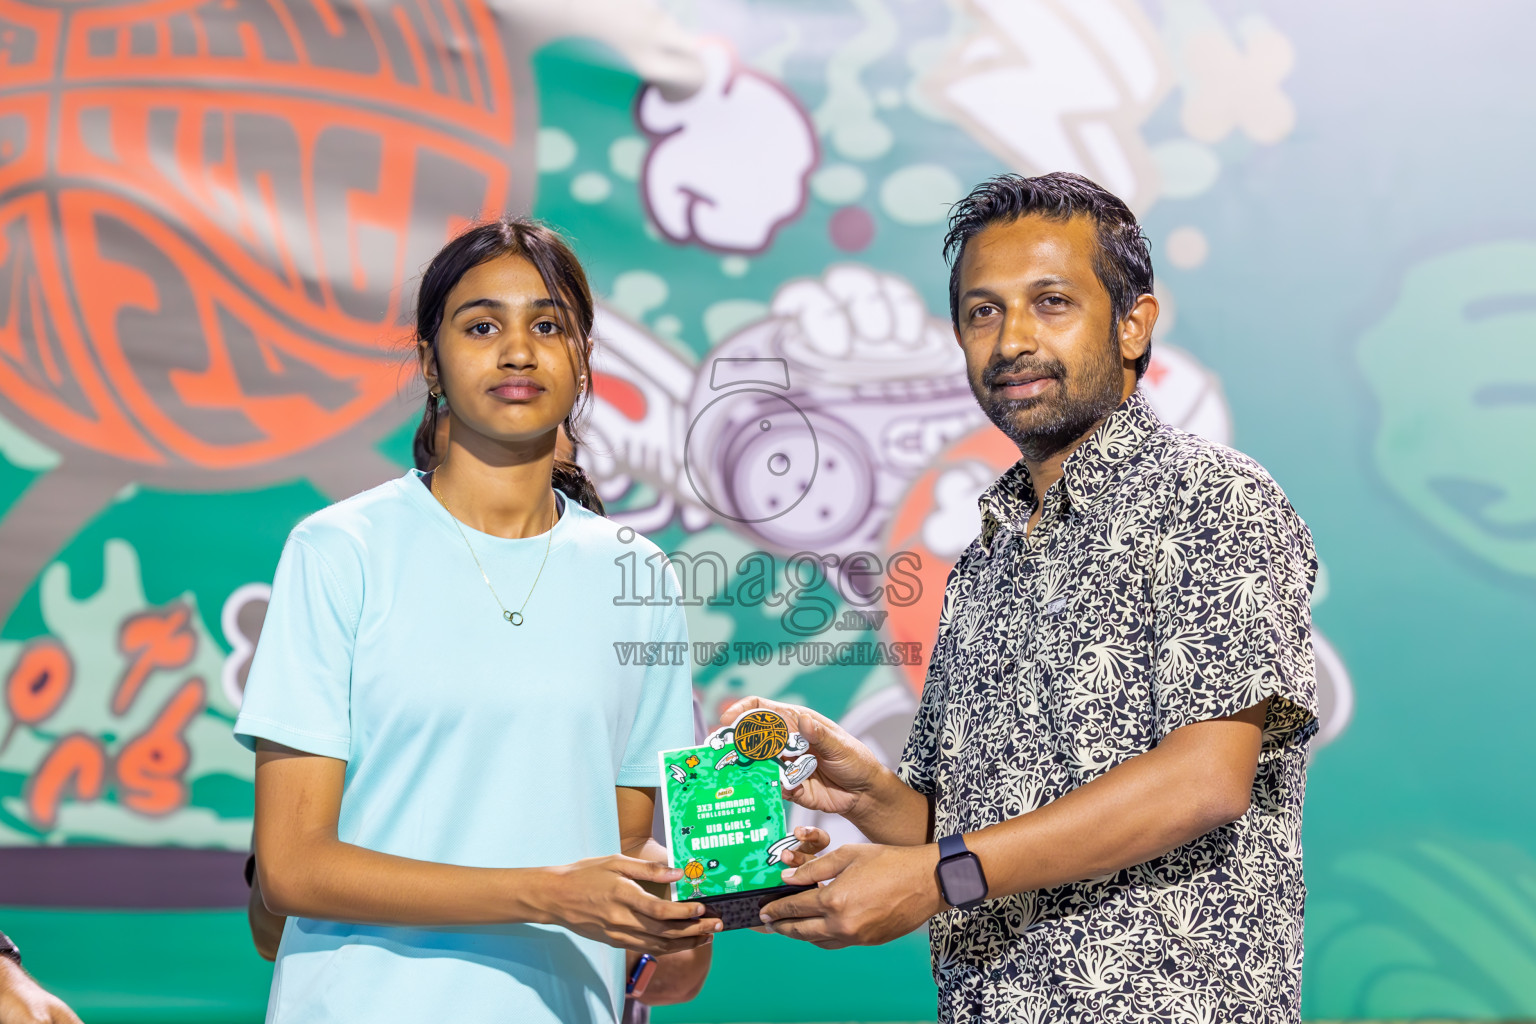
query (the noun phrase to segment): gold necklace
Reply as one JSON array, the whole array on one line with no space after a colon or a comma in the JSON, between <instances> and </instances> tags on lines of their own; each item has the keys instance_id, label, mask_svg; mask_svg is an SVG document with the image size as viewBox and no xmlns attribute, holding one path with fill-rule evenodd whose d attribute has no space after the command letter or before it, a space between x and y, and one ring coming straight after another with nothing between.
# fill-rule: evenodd
<instances>
[{"instance_id":1,"label":"gold necklace","mask_svg":"<svg viewBox=\"0 0 1536 1024\"><path fill-rule=\"evenodd\" d=\"M458 518L437 491L437 471L433 470L430 489L434 497L448 513L470 553L485 583L499 607L505 620L515 626L520 626L523 621L523 612L535 589L548 558L558 505L552 508L552 515L546 543L546 551L532 585L521 607L516 611L509 611L500 600L483 567L461 526Z\"/></svg>"}]
</instances>

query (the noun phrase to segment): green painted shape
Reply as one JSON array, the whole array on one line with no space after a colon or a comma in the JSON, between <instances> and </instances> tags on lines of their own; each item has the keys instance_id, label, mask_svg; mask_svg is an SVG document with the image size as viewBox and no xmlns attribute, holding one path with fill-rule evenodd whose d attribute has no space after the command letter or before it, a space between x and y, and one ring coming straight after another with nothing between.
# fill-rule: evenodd
<instances>
[{"instance_id":1,"label":"green painted shape","mask_svg":"<svg viewBox=\"0 0 1536 1024\"><path fill-rule=\"evenodd\" d=\"M62 911L0 906L0 918L6 931L23 949L29 971L91 1024L254 1024L264 1019L272 968L254 951L244 910L160 912Z\"/></svg>"},{"instance_id":2,"label":"green painted shape","mask_svg":"<svg viewBox=\"0 0 1536 1024\"><path fill-rule=\"evenodd\" d=\"M1441 1016L1463 1020L1509 1020L1536 1017L1536 860L1514 847L1421 840L1349 853L1324 870L1309 869L1310 885L1322 874L1332 892L1348 892L1349 900L1329 899L1308 907L1305 974L1308 1014L1333 1019Z\"/></svg>"},{"instance_id":3,"label":"green painted shape","mask_svg":"<svg viewBox=\"0 0 1536 1024\"><path fill-rule=\"evenodd\" d=\"M1511 1003L1510 1010L1521 1015L1536 1013L1536 948L1522 942L1498 921L1488 904L1455 891L1446 881L1407 863L1375 854L1360 854L1340 864L1340 873L1398 902L1409 917L1417 919L1427 930L1450 941L1469 962L1486 976L1486 993L1502 995ZM1520 898L1513 889L1506 889L1506 898Z\"/></svg>"},{"instance_id":4,"label":"green painted shape","mask_svg":"<svg viewBox=\"0 0 1536 1024\"><path fill-rule=\"evenodd\" d=\"M1478 558L1501 570L1536 577L1536 243L1502 242L1462 248L1416 264L1404 275L1397 299L1384 318L1361 337L1356 355L1381 412L1373 451L1377 467L1393 491L1428 522Z\"/></svg>"},{"instance_id":5,"label":"green painted shape","mask_svg":"<svg viewBox=\"0 0 1536 1024\"><path fill-rule=\"evenodd\" d=\"M689 1004L654 1008L652 1020L659 1024L707 1024L746 1021L794 1021L802 1024L836 1021L874 1022L934 1020L938 998L932 978L926 930L921 929L885 945L829 951L786 937L741 930L723 934L714 939L712 968L701 994Z\"/></svg>"},{"instance_id":6,"label":"green painted shape","mask_svg":"<svg viewBox=\"0 0 1536 1024\"><path fill-rule=\"evenodd\" d=\"M110 708L111 695L132 661L117 648L121 622L163 602L151 602L145 594L139 554L126 540L111 538L100 549L99 587L81 595L71 563L55 561L41 574L37 597L47 631L70 652L74 681L63 704L37 728L20 728L0 757L0 768L26 776L37 770L58 736L79 731L100 739L109 759L151 727L168 701L194 677L203 680L206 706L180 733L191 754L183 779L189 785L188 804L166 815L146 816L112 798L118 785L109 769L106 798L87 802L67 800L61 805L55 826L42 839L51 842L102 842L135 845L176 844L244 849L249 842L254 764L250 754L233 739L229 723L235 709L219 683L226 651L207 629L195 591L185 591L174 598L192 609L190 628L197 641L194 656L184 667L152 672L125 713L117 715ZM0 797L1 822L27 821L28 815L18 795ZM0 677L7 673L25 645L0 640ZM237 782L237 786L197 787L198 780L211 775ZM0 841L14 845L26 841L26 833L12 826ZM231 803L218 802L227 794Z\"/></svg>"}]
</instances>

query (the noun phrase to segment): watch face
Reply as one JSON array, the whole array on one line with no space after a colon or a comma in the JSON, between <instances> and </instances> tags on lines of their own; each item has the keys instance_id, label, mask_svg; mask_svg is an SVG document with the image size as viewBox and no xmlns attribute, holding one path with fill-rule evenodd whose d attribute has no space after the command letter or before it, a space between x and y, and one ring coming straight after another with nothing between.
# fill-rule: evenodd
<instances>
[{"instance_id":1,"label":"watch face","mask_svg":"<svg viewBox=\"0 0 1536 1024\"><path fill-rule=\"evenodd\" d=\"M987 886L981 870L979 861L974 854L968 853L943 861L937 866L943 896L952 906L961 907L979 902L986 898Z\"/></svg>"}]
</instances>

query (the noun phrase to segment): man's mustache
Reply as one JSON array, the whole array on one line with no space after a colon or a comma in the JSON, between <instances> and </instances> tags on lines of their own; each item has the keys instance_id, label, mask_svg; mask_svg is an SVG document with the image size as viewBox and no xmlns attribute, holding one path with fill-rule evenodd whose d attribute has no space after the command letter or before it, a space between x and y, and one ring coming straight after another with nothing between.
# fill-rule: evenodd
<instances>
[{"instance_id":1,"label":"man's mustache","mask_svg":"<svg viewBox=\"0 0 1536 1024\"><path fill-rule=\"evenodd\" d=\"M1007 364L995 363L985 368L982 375L982 383L985 387L992 388L997 386L997 379L1003 375L1021 377L1062 379L1065 375L1065 367L1058 361L1041 362L1037 361L1016 361Z\"/></svg>"}]
</instances>

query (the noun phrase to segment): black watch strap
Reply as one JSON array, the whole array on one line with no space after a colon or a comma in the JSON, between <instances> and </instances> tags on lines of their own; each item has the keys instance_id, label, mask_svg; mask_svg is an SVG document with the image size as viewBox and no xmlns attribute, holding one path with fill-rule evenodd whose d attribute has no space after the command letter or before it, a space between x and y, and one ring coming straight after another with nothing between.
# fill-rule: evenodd
<instances>
[{"instance_id":1,"label":"black watch strap","mask_svg":"<svg viewBox=\"0 0 1536 1024\"><path fill-rule=\"evenodd\" d=\"M957 833L938 839L939 858L942 860L968 851L962 833Z\"/></svg>"},{"instance_id":2,"label":"black watch strap","mask_svg":"<svg viewBox=\"0 0 1536 1024\"><path fill-rule=\"evenodd\" d=\"M21 952L14 942L7 937L3 932L0 932L0 956L8 958L20 966L22 962Z\"/></svg>"}]
</instances>

